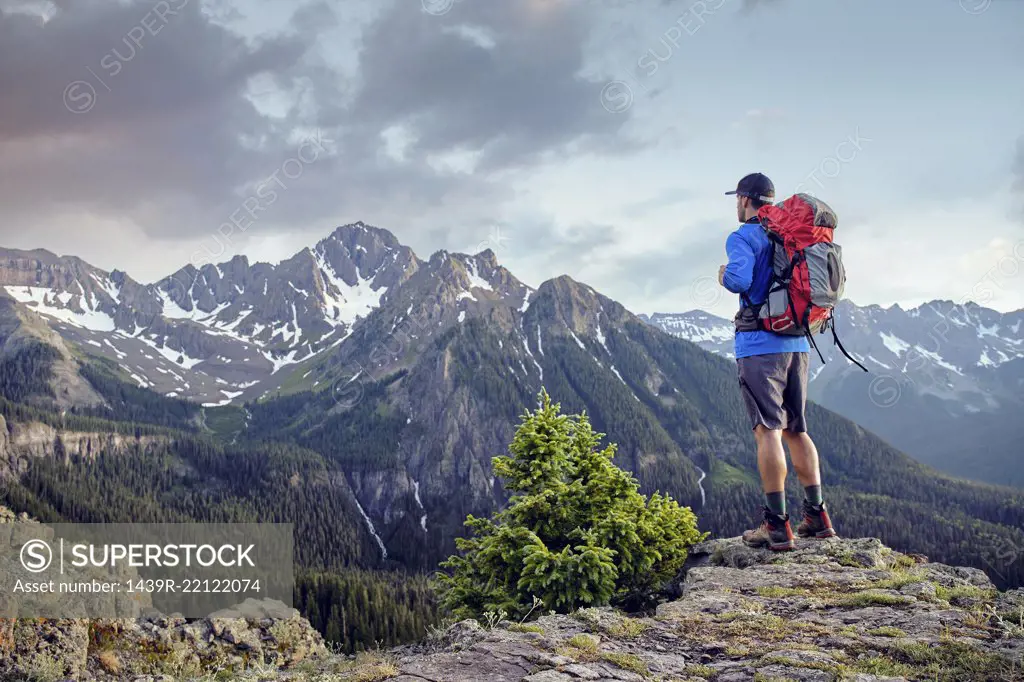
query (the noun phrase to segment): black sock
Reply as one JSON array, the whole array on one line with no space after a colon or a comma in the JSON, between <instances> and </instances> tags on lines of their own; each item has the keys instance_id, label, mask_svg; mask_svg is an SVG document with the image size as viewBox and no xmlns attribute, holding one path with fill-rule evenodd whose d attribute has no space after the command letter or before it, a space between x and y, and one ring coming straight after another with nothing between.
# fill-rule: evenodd
<instances>
[{"instance_id":1,"label":"black sock","mask_svg":"<svg viewBox=\"0 0 1024 682\"><path fill-rule=\"evenodd\" d=\"M817 485L807 486L804 488L807 501L814 506L820 506L823 502L820 483Z\"/></svg>"},{"instance_id":2,"label":"black sock","mask_svg":"<svg viewBox=\"0 0 1024 682\"><path fill-rule=\"evenodd\" d=\"M786 512L786 501L784 491L778 492L769 492L765 494L767 506L771 512L779 516L785 516Z\"/></svg>"}]
</instances>

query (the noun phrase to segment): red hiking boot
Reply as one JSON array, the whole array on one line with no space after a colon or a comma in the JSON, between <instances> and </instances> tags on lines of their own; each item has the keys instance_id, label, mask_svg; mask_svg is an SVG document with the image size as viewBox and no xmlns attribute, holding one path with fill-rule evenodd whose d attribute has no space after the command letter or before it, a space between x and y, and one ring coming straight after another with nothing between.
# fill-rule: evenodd
<instances>
[{"instance_id":1,"label":"red hiking boot","mask_svg":"<svg viewBox=\"0 0 1024 682\"><path fill-rule=\"evenodd\" d=\"M819 506L812 505L805 500L803 506L804 520L798 525L797 534L802 538L813 538L822 539L838 536L833 527L829 515L824 503Z\"/></svg>"},{"instance_id":2,"label":"red hiking boot","mask_svg":"<svg viewBox=\"0 0 1024 682\"><path fill-rule=\"evenodd\" d=\"M790 551L796 548L795 539L789 521L789 515L779 516L764 507L764 520L758 528L744 532L742 538L743 542L750 547L766 547L772 551Z\"/></svg>"}]
</instances>

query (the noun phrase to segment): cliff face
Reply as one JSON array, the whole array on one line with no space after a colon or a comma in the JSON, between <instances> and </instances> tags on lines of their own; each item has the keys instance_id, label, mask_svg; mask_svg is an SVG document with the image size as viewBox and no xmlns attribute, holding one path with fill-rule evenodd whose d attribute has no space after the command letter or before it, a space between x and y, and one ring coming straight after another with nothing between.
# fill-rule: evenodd
<instances>
[{"instance_id":1,"label":"cliff face","mask_svg":"<svg viewBox=\"0 0 1024 682\"><path fill-rule=\"evenodd\" d=\"M145 450L154 445L167 442L170 438L166 436L145 436L137 437L108 432L83 432L59 430L39 422L22 423L18 422L8 422L0 415L0 466L6 461L14 461L20 458L53 457L56 453L58 437L66 456L77 455L83 457L90 457L101 451L124 453L140 448Z\"/></svg>"}]
</instances>

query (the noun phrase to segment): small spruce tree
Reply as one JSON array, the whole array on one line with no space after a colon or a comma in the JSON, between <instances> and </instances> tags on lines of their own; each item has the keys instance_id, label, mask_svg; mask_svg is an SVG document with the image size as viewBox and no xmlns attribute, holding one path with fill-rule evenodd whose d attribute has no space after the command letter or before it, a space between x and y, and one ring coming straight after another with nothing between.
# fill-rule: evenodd
<instances>
[{"instance_id":1,"label":"small spruce tree","mask_svg":"<svg viewBox=\"0 0 1024 682\"><path fill-rule=\"evenodd\" d=\"M480 618L489 611L523 619L535 611L569 612L582 607L641 602L680 570L690 547L707 536L698 531L694 513L671 498L657 493L648 498L640 493L635 477L612 464L616 444L599 449L604 434L594 432L586 414L564 416L543 389L536 412L524 414L507 456L493 458L493 468L512 495L509 506L491 519L466 518L472 535L455 541L461 553L442 563L438 576L442 604L459 618ZM535 597L544 605L538 609Z\"/></svg>"}]
</instances>

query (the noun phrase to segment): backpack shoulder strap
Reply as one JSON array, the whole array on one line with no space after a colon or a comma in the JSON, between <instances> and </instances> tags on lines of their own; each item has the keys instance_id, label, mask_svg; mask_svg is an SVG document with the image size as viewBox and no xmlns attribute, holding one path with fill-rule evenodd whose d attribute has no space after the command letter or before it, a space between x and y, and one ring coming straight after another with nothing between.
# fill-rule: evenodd
<instances>
[{"instance_id":1,"label":"backpack shoulder strap","mask_svg":"<svg viewBox=\"0 0 1024 682\"><path fill-rule=\"evenodd\" d=\"M833 338L835 344L846 358L859 367L865 372L870 372L863 365L850 355L842 344L838 337L835 326L834 316L830 316L828 324L830 326Z\"/></svg>"}]
</instances>

